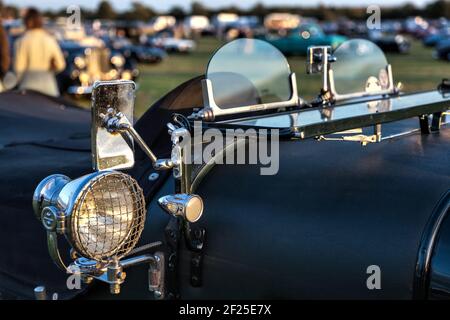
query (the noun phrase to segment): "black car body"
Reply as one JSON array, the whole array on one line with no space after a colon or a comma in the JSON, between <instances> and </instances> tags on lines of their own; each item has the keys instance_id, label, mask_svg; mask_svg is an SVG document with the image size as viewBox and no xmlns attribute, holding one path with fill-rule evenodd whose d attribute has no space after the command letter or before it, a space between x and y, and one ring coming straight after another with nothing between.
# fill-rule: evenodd
<instances>
[{"instance_id":1,"label":"black car body","mask_svg":"<svg viewBox=\"0 0 450 320\"><path fill-rule=\"evenodd\" d=\"M205 85L220 83L212 74L197 77L180 85L153 105L134 126L143 143L160 158L176 156L177 133L194 134L196 118L202 125L201 130L255 130L257 141L263 139L264 130L279 130L279 172L275 175L261 175L259 170L267 164L214 165L210 162L181 166L182 173L159 168L147 158L149 149L136 149L135 166L127 173L138 182L146 201L147 220L136 251L126 258L127 264L149 258L153 263L158 252L164 257L164 277L147 263L130 268L119 295L110 295L108 289L109 279L98 277L78 290L71 290L66 286L67 274L58 270L47 255L46 234L40 222L33 216L29 201L38 182L55 171L74 177L91 172L90 113L70 106L62 101L36 94L3 93L0 100L0 116L4 122L0 153L0 165L5 180L15 184L2 184L0 234L3 256L0 265L0 291L5 298L33 298L33 287L45 284L49 298L56 292L60 298L101 299L151 299L155 298L210 299L274 299L295 298L320 299L419 299L450 298L449 256L450 234L450 131L444 115L450 104L450 86L445 82L436 90L414 94L389 93L363 96L325 103L326 95L312 105L303 103L301 108L291 108L299 100L294 90L290 107L268 109L273 101L258 109L248 103L260 103L264 95L255 95L247 80L231 70L217 75L226 86L232 83L253 92L236 95L232 103L243 107L233 114L229 113L232 108L219 110L211 103L219 100L220 91L215 91L217 100L211 100L204 90ZM168 216L160 201L166 194L196 193L204 199L205 215L197 223L188 223L179 216ZM362 147L364 135L348 136L348 130L362 128L364 134L376 128L375 143ZM69 251L67 243L61 241L60 250L65 261L78 257ZM370 277L381 269L381 288L371 287ZM155 295L154 281L162 279L164 289ZM214 113L204 109L206 117L200 120L198 109L210 105ZM265 43L253 42L254 46L267 48ZM232 140L229 146L237 147L238 140ZM282 56L271 49L270 54ZM158 162L168 167L170 162Z\"/></svg>"}]
</instances>

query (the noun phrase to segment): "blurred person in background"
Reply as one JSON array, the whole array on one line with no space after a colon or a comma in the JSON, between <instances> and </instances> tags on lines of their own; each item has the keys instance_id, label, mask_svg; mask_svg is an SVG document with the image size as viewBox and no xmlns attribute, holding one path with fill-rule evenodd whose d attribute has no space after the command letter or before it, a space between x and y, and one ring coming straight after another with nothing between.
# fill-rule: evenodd
<instances>
[{"instance_id":1,"label":"blurred person in background","mask_svg":"<svg viewBox=\"0 0 450 320\"><path fill-rule=\"evenodd\" d=\"M55 74L64 70L65 66L65 60L62 52L55 38L43 29L43 25L42 18L38 10L34 8L29 8L23 18L26 31L21 38L16 41L14 68L20 83L18 88L34 90L52 96L59 96L59 92L56 80Z\"/></svg>"},{"instance_id":2,"label":"blurred person in background","mask_svg":"<svg viewBox=\"0 0 450 320\"><path fill-rule=\"evenodd\" d=\"M0 92L3 91L3 86L2 82L3 78L9 69L10 63L10 58L9 45L8 38L6 32L3 27L2 23L1 10L1 2L0 4Z\"/></svg>"}]
</instances>

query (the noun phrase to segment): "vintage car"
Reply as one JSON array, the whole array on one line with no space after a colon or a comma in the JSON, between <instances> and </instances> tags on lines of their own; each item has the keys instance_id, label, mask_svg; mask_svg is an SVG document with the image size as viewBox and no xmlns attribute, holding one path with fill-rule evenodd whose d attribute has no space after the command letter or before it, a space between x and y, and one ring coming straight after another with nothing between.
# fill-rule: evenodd
<instances>
[{"instance_id":1,"label":"vintage car","mask_svg":"<svg viewBox=\"0 0 450 320\"><path fill-rule=\"evenodd\" d=\"M148 39L147 44L148 46L153 47L160 48L164 50L169 53L187 53L191 52L196 49L196 44L194 40L180 38L176 37L174 32L170 29L166 29L168 30L163 30L153 35Z\"/></svg>"},{"instance_id":2,"label":"vintage car","mask_svg":"<svg viewBox=\"0 0 450 320\"><path fill-rule=\"evenodd\" d=\"M394 83L392 69L381 50L368 40L352 39L334 50L326 46L309 47L307 72L323 75L323 82L316 99L309 101L300 98L295 76L281 52L263 40L238 39L224 45L211 57L205 74L185 82L158 101L134 124L133 113L134 85L132 81L97 82L93 90L91 112L73 107L63 101L33 93L1 93L0 105L3 133L0 137L1 196L0 237L0 291L3 299L166 299L352 299L427 299L450 298L450 216L450 133L447 114L450 104L450 83L443 81L436 90L404 95Z\"/></svg>"},{"instance_id":3,"label":"vintage car","mask_svg":"<svg viewBox=\"0 0 450 320\"><path fill-rule=\"evenodd\" d=\"M409 53L411 46L411 41L405 36L401 34L389 32L383 32L375 30L367 32L367 39L373 42L385 52L389 52L398 53L404 54Z\"/></svg>"},{"instance_id":4,"label":"vintage car","mask_svg":"<svg viewBox=\"0 0 450 320\"><path fill-rule=\"evenodd\" d=\"M280 50L284 54L288 56L293 55L306 55L308 47L313 45L322 46L330 46L335 48L347 39L347 38L341 35L328 35L323 32L319 25L311 23L301 25L297 28L289 30L284 30L286 34L269 34L265 36L265 40Z\"/></svg>"},{"instance_id":5,"label":"vintage car","mask_svg":"<svg viewBox=\"0 0 450 320\"><path fill-rule=\"evenodd\" d=\"M119 51L108 48L101 45L90 45L81 43L74 41L66 40L59 43L66 60L66 66L65 70L57 75L58 84L61 92L65 92L71 95L79 96L88 95L92 92L92 87L95 81L106 81L123 79L130 80L136 80L139 74L137 67L137 63L131 59L124 57Z\"/></svg>"},{"instance_id":6,"label":"vintage car","mask_svg":"<svg viewBox=\"0 0 450 320\"><path fill-rule=\"evenodd\" d=\"M440 41L444 41L445 40L450 39L450 27L447 27L436 30L436 32L431 34L427 36L423 39L423 43L425 46L432 47L436 46Z\"/></svg>"},{"instance_id":7,"label":"vintage car","mask_svg":"<svg viewBox=\"0 0 450 320\"><path fill-rule=\"evenodd\" d=\"M107 47L113 51L118 52L123 55L126 59L130 59L136 63L148 63L152 64L161 62L167 57L167 53L162 49L143 45L133 44L128 38L122 37L113 38L104 36L102 39Z\"/></svg>"},{"instance_id":8,"label":"vintage car","mask_svg":"<svg viewBox=\"0 0 450 320\"><path fill-rule=\"evenodd\" d=\"M433 56L438 59L441 59L450 61L450 37L449 39L443 40L437 43L437 44L434 51L433 52Z\"/></svg>"}]
</instances>

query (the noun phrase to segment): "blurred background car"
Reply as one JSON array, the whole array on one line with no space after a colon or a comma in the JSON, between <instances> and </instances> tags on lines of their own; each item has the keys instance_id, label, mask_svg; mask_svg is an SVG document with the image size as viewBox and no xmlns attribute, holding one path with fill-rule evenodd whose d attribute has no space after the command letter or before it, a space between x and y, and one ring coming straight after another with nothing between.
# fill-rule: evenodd
<instances>
[{"instance_id":1,"label":"blurred background car","mask_svg":"<svg viewBox=\"0 0 450 320\"><path fill-rule=\"evenodd\" d=\"M196 46L195 41L189 39L185 39L176 37L174 29L165 29L155 34L148 39L147 45L163 49L169 53L188 53L193 51Z\"/></svg>"},{"instance_id":2,"label":"blurred background car","mask_svg":"<svg viewBox=\"0 0 450 320\"><path fill-rule=\"evenodd\" d=\"M450 61L450 39L446 39L441 41L436 45L434 53L434 57L436 58Z\"/></svg>"},{"instance_id":3,"label":"blurred background car","mask_svg":"<svg viewBox=\"0 0 450 320\"><path fill-rule=\"evenodd\" d=\"M105 44L110 50L118 52L124 56L129 64L130 64L128 68L132 68L134 63L134 68L137 68L136 63L149 63L151 64L160 62L168 56L165 51L159 48L147 46L139 44L133 44L129 38L123 37L113 37L105 36L101 38Z\"/></svg>"},{"instance_id":4,"label":"blurred background car","mask_svg":"<svg viewBox=\"0 0 450 320\"><path fill-rule=\"evenodd\" d=\"M260 21L258 17L254 16L240 16L237 20L227 25L224 30L224 33L226 41L230 41L237 38L250 38L254 36L265 32Z\"/></svg>"},{"instance_id":5,"label":"blurred background car","mask_svg":"<svg viewBox=\"0 0 450 320\"><path fill-rule=\"evenodd\" d=\"M236 13L221 12L213 16L211 21L214 29L214 33L218 38L223 39L227 27L238 21L239 17Z\"/></svg>"},{"instance_id":6,"label":"blurred background car","mask_svg":"<svg viewBox=\"0 0 450 320\"><path fill-rule=\"evenodd\" d=\"M273 45L277 48L284 54L289 56L292 55L306 55L308 47L315 45L330 46L335 48L345 41L347 38L341 35L328 35L324 33L318 24L310 23L306 23L292 29L283 29L276 33L270 33L265 36L265 40Z\"/></svg>"},{"instance_id":7,"label":"blurred background car","mask_svg":"<svg viewBox=\"0 0 450 320\"><path fill-rule=\"evenodd\" d=\"M404 35L398 34L391 32L384 32L376 30L370 30L368 34L367 38L371 41L378 45L384 52L395 52L404 54L409 52L411 47L411 43L409 39Z\"/></svg>"},{"instance_id":8,"label":"blurred background car","mask_svg":"<svg viewBox=\"0 0 450 320\"><path fill-rule=\"evenodd\" d=\"M60 41L61 48L66 59L66 69L57 76L58 84L61 92L65 92L71 95L79 96L91 93L94 82L98 80L105 81L122 79L129 80L136 80L139 73L136 65L130 62L118 51L114 51L104 46L92 46L84 45L74 41L68 40L66 41Z\"/></svg>"},{"instance_id":9,"label":"blurred background car","mask_svg":"<svg viewBox=\"0 0 450 320\"><path fill-rule=\"evenodd\" d=\"M423 44L426 46L432 47L438 44L439 42L450 38L450 26L446 26L442 28L441 28L430 34L423 39Z\"/></svg>"},{"instance_id":10,"label":"blurred background car","mask_svg":"<svg viewBox=\"0 0 450 320\"><path fill-rule=\"evenodd\" d=\"M190 37L198 37L206 34L210 34L210 36L213 32L213 26L212 26L208 17L201 15L192 15L194 16L189 16L184 19L183 24L185 36Z\"/></svg>"},{"instance_id":11,"label":"blurred background car","mask_svg":"<svg viewBox=\"0 0 450 320\"><path fill-rule=\"evenodd\" d=\"M298 14L284 13L270 13L265 17L264 22L264 26L269 32L271 31L288 30L296 28L300 25L301 18Z\"/></svg>"},{"instance_id":12,"label":"blurred background car","mask_svg":"<svg viewBox=\"0 0 450 320\"><path fill-rule=\"evenodd\" d=\"M337 46L347 38L364 38L376 43L381 49L389 54L394 68L400 71L400 81L406 82L414 76L414 81L410 81L405 90L419 90L438 82L450 73L448 50L450 4L443 0L431 0L425 5L393 3L389 6L382 6L381 26L367 27L367 6L342 2L342 6L335 7L324 4L313 6L306 6L299 2L283 5L273 2L262 1L253 5L245 5L248 0L242 0L242 5L218 5L201 0L194 1L189 4L180 1L169 5L139 1L119 7L114 1L94 0L92 8L81 7L82 12L80 24L72 29L67 21L67 12L59 7L44 7L44 0L35 4L43 9L46 29L57 37L66 54L67 68L58 78L65 91L72 87L71 92L84 91L87 98L89 90L77 89L84 87L89 88L89 84L96 79L135 79L139 82L136 97L138 114L142 114L151 102L156 100L175 84L204 73L202 66L213 52L225 42L242 37L253 37L265 40L275 45L289 57L289 62L299 81L299 89L305 97L312 93L316 83L315 77L303 78L306 48L311 45L326 45ZM23 32L22 15L25 7L8 0L2 10L3 25L8 35L12 58L14 57L14 42ZM88 51L108 52L108 54L95 54L97 62L92 62L95 58L85 56ZM76 103L87 107L90 101L77 99ZM179 52L188 54L166 54ZM400 52L408 55L398 56ZM414 73L417 69L424 72Z\"/></svg>"}]
</instances>

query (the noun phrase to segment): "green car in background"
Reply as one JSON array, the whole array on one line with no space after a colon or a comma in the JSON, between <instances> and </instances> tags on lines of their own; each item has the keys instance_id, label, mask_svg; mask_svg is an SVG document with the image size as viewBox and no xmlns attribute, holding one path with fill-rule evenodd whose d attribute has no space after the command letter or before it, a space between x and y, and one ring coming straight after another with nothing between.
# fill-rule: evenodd
<instances>
[{"instance_id":1,"label":"green car in background","mask_svg":"<svg viewBox=\"0 0 450 320\"><path fill-rule=\"evenodd\" d=\"M314 45L326 45L335 48L348 39L344 36L338 35L326 35L318 24L307 23L309 24L304 24L295 29L287 30L285 35L275 34L277 35L270 34L266 35L264 39L276 47L284 54L287 56L292 55L306 55L308 47Z\"/></svg>"}]
</instances>

